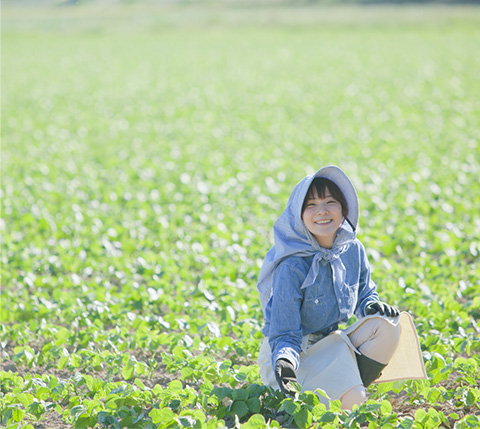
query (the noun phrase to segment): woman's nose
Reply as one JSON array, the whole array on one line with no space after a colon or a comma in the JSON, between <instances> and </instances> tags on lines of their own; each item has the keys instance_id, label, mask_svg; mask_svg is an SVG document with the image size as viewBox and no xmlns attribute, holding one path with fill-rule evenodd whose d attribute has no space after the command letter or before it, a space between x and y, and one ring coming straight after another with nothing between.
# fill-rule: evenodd
<instances>
[{"instance_id":1,"label":"woman's nose","mask_svg":"<svg viewBox=\"0 0 480 429\"><path fill-rule=\"evenodd\" d=\"M327 206L324 204L320 204L319 203L318 208L317 212L320 214L321 213L325 213L329 210L327 210Z\"/></svg>"}]
</instances>

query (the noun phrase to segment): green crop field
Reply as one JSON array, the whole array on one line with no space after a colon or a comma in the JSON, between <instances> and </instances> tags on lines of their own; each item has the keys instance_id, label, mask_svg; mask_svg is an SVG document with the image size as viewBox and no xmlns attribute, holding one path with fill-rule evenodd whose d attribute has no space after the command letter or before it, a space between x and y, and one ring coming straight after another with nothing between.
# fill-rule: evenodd
<instances>
[{"instance_id":1,"label":"green crop field","mask_svg":"<svg viewBox=\"0 0 480 429\"><path fill-rule=\"evenodd\" d=\"M1 368L0 417L2 428L59 428L273 427L374 428L480 428L480 9L473 6L302 6L245 3L169 4L100 1L66 7L13 1L2 5L1 298ZM260 265L272 242L272 227L295 184L305 175L331 163L344 169L356 185L360 200L360 238L366 246L380 297L414 316L429 380L371 385L368 402L351 412L341 411L337 400L327 410L311 392L293 399L262 385L255 362L261 343L262 311L255 287Z\"/></svg>"}]
</instances>

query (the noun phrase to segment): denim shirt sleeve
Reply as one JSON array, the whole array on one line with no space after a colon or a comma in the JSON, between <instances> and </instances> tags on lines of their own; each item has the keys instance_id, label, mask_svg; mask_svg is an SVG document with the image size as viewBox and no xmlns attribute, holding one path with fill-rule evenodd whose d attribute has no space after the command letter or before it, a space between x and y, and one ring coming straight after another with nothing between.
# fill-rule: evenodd
<instances>
[{"instance_id":1,"label":"denim shirt sleeve","mask_svg":"<svg viewBox=\"0 0 480 429\"><path fill-rule=\"evenodd\" d=\"M291 362L296 369L298 368L301 350L302 337L301 314L300 310L303 298L303 294L300 288L306 275L294 264L284 261L276 270L273 277L273 292L272 297L269 336L269 342L272 352L271 356L273 369L278 359L283 358Z\"/></svg>"},{"instance_id":2,"label":"denim shirt sleeve","mask_svg":"<svg viewBox=\"0 0 480 429\"><path fill-rule=\"evenodd\" d=\"M357 306L355 312L355 317L360 318L365 317L365 308L369 303L374 302L380 300L377 292L375 283L371 280L370 271L370 267L365 249L362 243L358 241L359 246L360 260L360 269L359 288Z\"/></svg>"}]
</instances>

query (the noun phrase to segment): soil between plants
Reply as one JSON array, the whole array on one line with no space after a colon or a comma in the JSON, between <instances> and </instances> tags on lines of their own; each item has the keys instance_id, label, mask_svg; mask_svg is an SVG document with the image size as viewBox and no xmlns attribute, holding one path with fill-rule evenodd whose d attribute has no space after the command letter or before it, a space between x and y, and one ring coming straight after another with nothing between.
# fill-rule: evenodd
<instances>
[{"instance_id":1,"label":"soil between plants","mask_svg":"<svg viewBox=\"0 0 480 429\"><path fill-rule=\"evenodd\" d=\"M16 373L23 378L28 374L41 376L45 374L52 375L61 380L66 380L72 376L72 372L67 370L61 370L57 368L46 365L42 367L37 367L29 368L19 364L10 359L3 359L0 363L0 369L4 371L10 371ZM395 413L402 418L410 417L414 419L416 410L426 408L421 404L413 404L409 402L405 392L401 391L400 393L390 393L389 400ZM174 374L167 372L166 368L159 360L159 365L151 378L140 377L146 387L152 388L159 384L162 388L167 388L169 383L179 377L179 374ZM64 421L61 415L54 411L44 415L40 422L31 422L35 429L51 429L70 428L72 426ZM455 407L448 403L444 403L437 406L432 406L438 411L442 411L447 418L451 413L456 413L460 419L469 414L474 413L480 417L480 411L476 411L472 407L461 409ZM131 383L131 380L127 381L119 374L109 376L107 370L105 369L100 371L90 370L87 373L95 378L107 381ZM449 379L439 383L439 385L448 385L450 389L455 386L454 375L452 372ZM149 353L141 352L134 354L137 360L146 360L151 357ZM449 417L450 428L454 428L455 420ZM200 385L191 384L193 388L199 389ZM7 351L8 346L3 350Z\"/></svg>"}]
</instances>

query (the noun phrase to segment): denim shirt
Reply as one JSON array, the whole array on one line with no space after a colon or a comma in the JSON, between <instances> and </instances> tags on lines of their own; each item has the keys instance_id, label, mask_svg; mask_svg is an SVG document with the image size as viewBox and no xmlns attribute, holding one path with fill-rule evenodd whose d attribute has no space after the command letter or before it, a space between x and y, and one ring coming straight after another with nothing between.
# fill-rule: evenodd
<instances>
[{"instance_id":1,"label":"denim shirt","mask_svg":"<svg viewBox=\"0 0 480 429\"><path fill-rule=\"evenodd\" d=\"M313 261L313 256L291 256L280 262L273 275L273 292L265 310L265 325L262 332L268 338L272 352L272 367L279 358L286 358L298 369L303 336L313 333L327 335L338 328L338 324L347 322L354 313L357 318L364 317L366 304L379 300L374 282L370 278L370 268L365 250L360 240L356 239L349 244L348 249L338 256L345 267L345 278L343 284L335 286L332 276L332 269L329 262L324 261L320 263L319 272L313 284L302 289L302 285Z\"/></svg>"}]
</instances>

